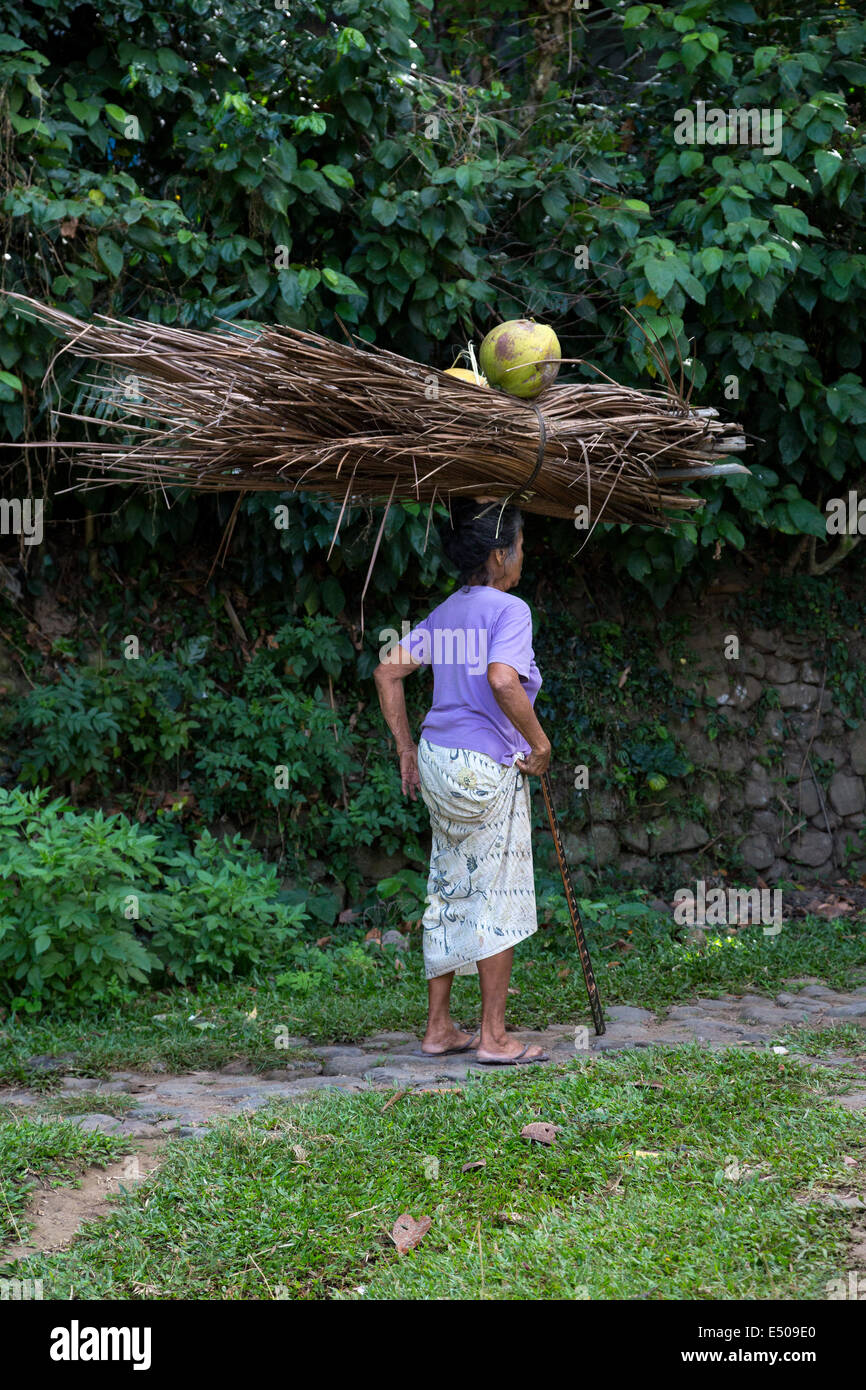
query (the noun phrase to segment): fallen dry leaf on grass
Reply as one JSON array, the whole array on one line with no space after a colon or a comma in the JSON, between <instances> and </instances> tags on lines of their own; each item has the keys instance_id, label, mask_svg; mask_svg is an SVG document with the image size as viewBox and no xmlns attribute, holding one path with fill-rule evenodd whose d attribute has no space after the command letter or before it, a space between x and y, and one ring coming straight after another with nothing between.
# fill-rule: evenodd
<instances>
[{"instance_id":1,"label":"fallen dry leaf on grass","mask_svg":"<svg viewBox=\"0 0 866 1390\"><path fill-rule=\"evenodd\" d=\"M424 1216L417 1221L408 1212L398 1216L391 1233L391 1237L397 1249L398 1254L403 1255L416 1247L430 1229L432 1222L431 1218Z\"/></svg>"},{"instance_id":2,"label":"fallen dry leaf on grass","mask_svg":"<svg viewBox=\"0 0 866 1390\"><path fill-rule=\"evenodd\" d=\"M556 1142L556 1136L562 1127L546 1122L535 1122L522 1127L521 1136L534 1142L549 1146Z\"/></svg>"},{"instance_id":3,"label":"fallen dry leaf on grass","mask_svg":"<svg viewBox=\"0 0 866 1390\"><path fill-rule=\"evenodd\" d=\"M381 929L374 927L367 932L364 938L364 942L375 942L381 945Z\"/></svg>"},{"instance_id":4,"label":"fallen dry leaf on grass","mask_svg":"<svg viewBox=\"0 0 866 1390\"><path fill-rule=\"evenodd\" d=\"M461 1168L461 1172L466 1172L479 1169L486 1167L486 1160L481 1159L479 1160L469 1161L463 1164Z\"/></svg>"},{"instance_id":5,"label":"fallen dry leaf on grass","mask_svg":"<svg viewBox=\"0 0 866 1390\"><path fill-rule=\"evenodd\" d=\"M347 909L340 912L338 918L338 922L342 924L350 923L360 915L355 909Z\"/></svg>"},{"instance_id":6,"label":"fallen dry leaf on grass","mask_svg":"<svg viewBox=\"0 0 866 1390\"><path fill-rule=\"evenodd\" d=\"M393 1105L397 1103L406 1093L405 1089L400 1089L386 1101L380 1110L380 1114L386 1111Z\"/></svg>"},{"instance_id":7,"label":"fallen dry leaf on grass","mask_svg":"<svg viewBox=\"0 0 866 1390\"><path fill-rule=\"evenodd\" d=\"M317 939L315 943L316 947L320 949L330 943L333 938L331 935L326 935Z\"/></svg>"}]
</instances>

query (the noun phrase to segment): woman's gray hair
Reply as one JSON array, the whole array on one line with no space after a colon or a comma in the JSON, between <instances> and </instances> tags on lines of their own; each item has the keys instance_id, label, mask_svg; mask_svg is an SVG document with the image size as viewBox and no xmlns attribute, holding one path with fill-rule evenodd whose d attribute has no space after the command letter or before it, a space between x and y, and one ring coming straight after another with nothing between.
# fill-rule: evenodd
<instances>
[{"instance_id":1,"label":"woman's gray hair","mask_svg":"<svg viewBox=\"0 0 866 1390\"><path fill-rule=\"evenodd\" d=\"M480 503L462 499L452 503L449 517L441 523L440 532L443 548L448 558L457 569L462 583L481 577L481 583L487 579L489 557L492 550L501 548L512 554L515 549L523 523L520 509L512 505L503 505L501 501Z\"/></svg>"}]
</instances>

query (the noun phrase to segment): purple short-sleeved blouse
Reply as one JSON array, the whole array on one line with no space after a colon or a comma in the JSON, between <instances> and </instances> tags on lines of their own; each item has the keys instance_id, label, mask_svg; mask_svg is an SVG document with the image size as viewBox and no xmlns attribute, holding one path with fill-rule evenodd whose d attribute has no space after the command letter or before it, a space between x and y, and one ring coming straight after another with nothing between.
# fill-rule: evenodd
<instances>
[{"instance_id":1,"label":"purple short-sleeved blouse","mask_svg":"<svg viewBox=\"0 0 866 1390\"><path fill-rule=\"evenodd\" d=\"M464 748L485 754L498 762L512 764L516 754L529 755L530 747L498 705L486 676L490 662L503 662L515 668L532 705L543 682L533 657L531 612L526 602L514 595L489 586L479 585L459 588L404 637L400 644L418 663L434 667L434 699L422 726L422 736L432 744L448 748Z\"/></svg>"}]
</instances>

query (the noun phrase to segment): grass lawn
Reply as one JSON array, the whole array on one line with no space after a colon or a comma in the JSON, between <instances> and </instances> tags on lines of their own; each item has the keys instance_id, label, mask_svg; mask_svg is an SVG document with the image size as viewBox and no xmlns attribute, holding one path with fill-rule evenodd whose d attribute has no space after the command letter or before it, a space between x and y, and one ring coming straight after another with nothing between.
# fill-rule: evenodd
<instances>
[{"instance_id":1,"label":"grass lawn","mask_svg":"<svg viewBox=\"0 0 866 1390\"><path fill-rule=\"evenodd\" d=\"M335 967L327 950L317 952L311 970L143 995L116 1008L94 1011L92 1015L15 1017L0 1024L0 1083L52 1086L51 1074L29 1060L33 1055L60 1055L60 1071L100 1077L114 1070L183 1070L215 1068L242 1056L263 1070L304 1054L301 1050L275 1048L276 1028L320 1042L351 1042L381 1030L422 1030L427 1008L419 939L415 935L409 952L359 942L350 962ZM788 922L777 937L764 936L760 926L741 928L734 936L710 935L703 950L680 939L668 915L642 909L633 897L592 904L593 920L587 919L588 936L603 1002L632 1004L658 1010L698 995L778 992L787 978L810 975L838 989L862 984L866 975L866 933L858 919L828 920L815 916ZM590 1022L582 974L569 928L556 920L518 949L508 1019L514 1027L543 1027L555 1022ZM477 979L463 977L454 982L455 1018L472 1024L480 1014Z\"/></svg>"},{"instance_id":2,"label":"grass lawn","mask_svg":"<svg viewBox=\"0 0 866 1390\"><path fill-rule=\"evenodd\" d=\"M509 1072L453 1089L390 1098L383 1093L327 1094L220 1124L200 1140L173 1143L162 1169L122 1199L114 1216L83 1233L68 1250L5 1266L3 1277L42 1278L46 1297L96 1299L618 1299L824 1299L827 1280L845 1275L850 1212L820 1201L821 1193L864 1184L864 1117L835 1106L829 1097L847 1084L843 1073L809 1069L791 1057L687 1047L584 1058L557 1068ZM417 1249L400 1257L387 1234L403 1212L433 1221ZM552 1147L521 1139L522 1126L540 1120L562 1126Z\"/></svg>"}]
</instances>

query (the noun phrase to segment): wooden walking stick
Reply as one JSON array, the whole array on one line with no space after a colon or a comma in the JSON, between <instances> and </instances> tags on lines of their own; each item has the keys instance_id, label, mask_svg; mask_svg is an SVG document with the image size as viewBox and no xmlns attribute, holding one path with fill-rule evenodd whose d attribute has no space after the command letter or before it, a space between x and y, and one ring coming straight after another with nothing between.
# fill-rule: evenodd
<instances>
[{"instance_id":1,"label":"wooden walking stick","mask_svg":"<svg viewBox=\"0 0 866 1390\"><path fill-rule=\"evenodd\" d=\"M602 1035L605 1031L605 1025L598 991L588 950L584 929L580 916L553 803L549 774L545 772L540 775L544 799L560 869L576 941L585 979L596 1035Z\"/></svg>"}]
</instances>

